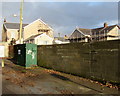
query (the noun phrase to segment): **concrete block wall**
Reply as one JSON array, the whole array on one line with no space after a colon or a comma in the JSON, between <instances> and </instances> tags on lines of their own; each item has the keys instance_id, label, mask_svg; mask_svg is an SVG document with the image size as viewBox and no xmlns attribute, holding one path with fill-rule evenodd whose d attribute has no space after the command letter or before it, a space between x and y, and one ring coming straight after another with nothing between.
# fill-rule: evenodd
<instances>
[{"instance_id":1,"label":"concrete block wall","mask_svg":"<svg viewBox=\"0 0 120 96\"><path fill-rule=\"evenodd\" d=\"M73 74L80 76L82 76L88 78L92 78L109 81L112 82L120 82L120 70L119 72L120 64L119 60L120 56L120 40L114 40L112 41L104 41L89 43L75 43L55 45L39 46L38 47L38 65L44 67L49 68L60 71Z\"/></svg>"}]
</instances>

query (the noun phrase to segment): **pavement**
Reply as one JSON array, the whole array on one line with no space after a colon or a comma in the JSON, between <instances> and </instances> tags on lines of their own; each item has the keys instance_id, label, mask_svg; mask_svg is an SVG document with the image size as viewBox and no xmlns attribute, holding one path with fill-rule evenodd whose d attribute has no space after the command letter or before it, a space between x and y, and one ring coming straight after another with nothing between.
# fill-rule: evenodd
<instances>
[{"instance_id":1,"label":"pavement","mask_svg":"<svg viewBox=\"0 0 120 96\"><path fill-rule=\"evenodd\" d=\"M0 62L0 95L2 95L2 67ZM1 58L0 61L1 63Z\"/></svg>"},{"instance_id":2,"label":"pavement","mask_svg":"<svg viewBox=\"0 0 120 96\"><path fill-rule=\"evenodd\" d=\"M5 66L6 67L2 68L2 93L3 95L8 94L45 94L82 94L94 94L94 96L102 95L107 94L119 94L120 92L115 88L110 88L106 86L101 84L98 82L87 79L69 74L64 73L56 71L53 70L40 67L37 67L29 69L25 69L25 68L15 64L9 60L5 60Z\"/></svg>"}]
</instances>

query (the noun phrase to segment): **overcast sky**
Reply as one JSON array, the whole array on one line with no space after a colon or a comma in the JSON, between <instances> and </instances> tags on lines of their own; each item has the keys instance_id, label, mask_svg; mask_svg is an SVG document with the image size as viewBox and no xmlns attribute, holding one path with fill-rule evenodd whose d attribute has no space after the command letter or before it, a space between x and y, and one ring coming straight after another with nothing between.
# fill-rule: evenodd
<instances>
[{"instance_id":1,"label":"overcast sky","mask_svg":"<svg viewBox=\"0 0 120 96\"><path fill-rule=\"evenodd\" d=\"M90 28L103 27L103 23L107 21L109 25L117 24L118 22L118 3L116 2L24 2L23 23L30 23L40 18L41 19L46 23L52 27L56 33L53 35L58 36L58 33L61 33L61 36L67 35L69 36L73 31L76 27L76 26L82 28ZM19 22L19 17L13 17L13 14L15 14L19 15L20 3L18 2L2 2L2 15L3 19L5 16L7 20L7 22Z\"/></svg>"}]
</instances>

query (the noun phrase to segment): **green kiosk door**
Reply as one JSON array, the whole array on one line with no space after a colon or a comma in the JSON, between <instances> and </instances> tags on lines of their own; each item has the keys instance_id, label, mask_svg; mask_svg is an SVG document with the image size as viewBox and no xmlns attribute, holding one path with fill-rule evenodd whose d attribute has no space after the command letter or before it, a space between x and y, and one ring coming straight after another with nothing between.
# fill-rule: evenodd
<instances>
[{"instance_id":1,"label":"green kiosk door","mask_svg":"<svg viewBox=\"0 0 120 96\"><path fill-rule=\"evenodd\" d=\"M38 65L37 64L37 45L33 44L26 44L26 67L30 67Z\"/></svg>"},{"instance_id":2,"label":"green kiosk door","mask_svg":"<svg viewBox=\"0 0 120 96\"><path fill-rule=\"evenodd\" d=\"M17 50L17 64L22 66L29 67L37 66L37 45L35 44L18 44L17 46L16 44Z\"/></svg>"}]
</instances>

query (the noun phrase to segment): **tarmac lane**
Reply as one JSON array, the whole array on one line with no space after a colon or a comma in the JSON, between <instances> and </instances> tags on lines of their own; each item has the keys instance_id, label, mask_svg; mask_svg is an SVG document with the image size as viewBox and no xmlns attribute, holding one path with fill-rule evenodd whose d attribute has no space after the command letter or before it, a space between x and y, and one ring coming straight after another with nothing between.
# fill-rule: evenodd
<instances>
[{"instance_id":1,"label":"tarmac lane","mask_svg":"<svg viewBox=\"0 0 120 96\"><path fill-rule=\"evenodd\" d=\"M104 86L102 86L99 84L94 83L89 81L89 80L76 76L71 75L52 70L39 67L28 69L26 69L23 67L16 65L10 61L8 60L5 61L5 66L2 71L2 94L118 94L118 90L113 88L109 88Z\"/></svg>"}]
</instances>

